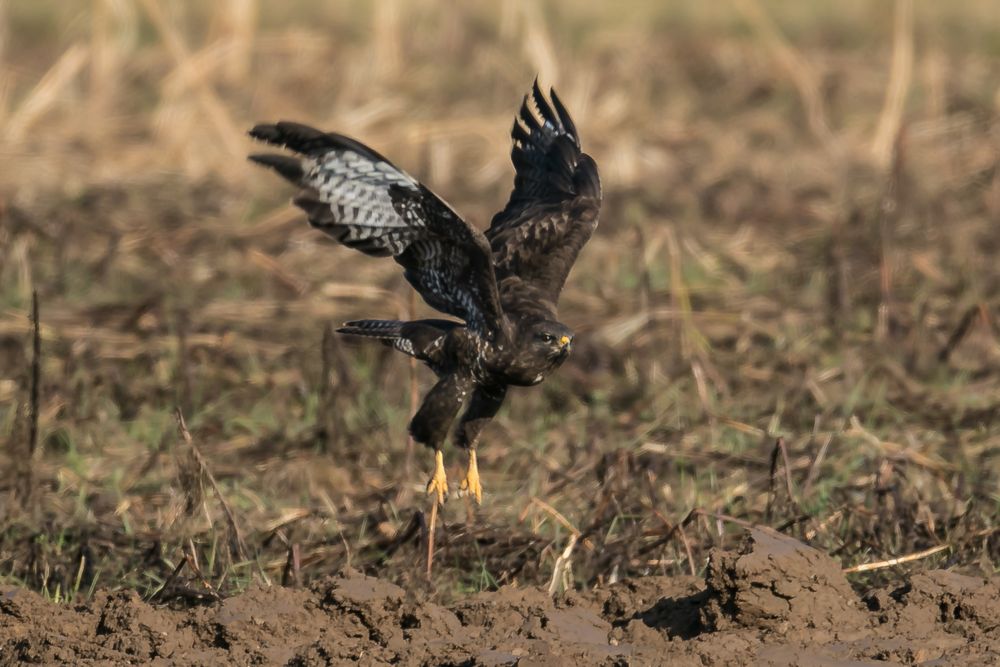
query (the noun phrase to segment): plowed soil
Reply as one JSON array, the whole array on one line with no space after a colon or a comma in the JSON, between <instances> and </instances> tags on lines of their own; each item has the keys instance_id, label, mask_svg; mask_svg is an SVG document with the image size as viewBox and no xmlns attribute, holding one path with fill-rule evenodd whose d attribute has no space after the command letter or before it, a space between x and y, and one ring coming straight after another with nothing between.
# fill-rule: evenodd
<instances>
[{"instance_id":1,"label":"plowed soil","mask_svg":"<svg viewBox=\"0 0 1000 667\"><path fill-rule=\"evenodd\" d=\"M833 559L790 538L763 528L748 532L739 551L713 551L704 581L680 578L647 577L623 581L602 590L551 598L542 589L509 587L472 597L449 607L429 603L391 583L348 570L306 588L258 587L215 604L179 609L148 604L131 591L99 592L90 602L71 607L54 604L27 590L6 589L0 597L0 663L144 664L435 665L908 665L988 665L1000 658L1000 582L943 571L923 572L900 583L857 595Z\"/></svg>"}]
</instances>

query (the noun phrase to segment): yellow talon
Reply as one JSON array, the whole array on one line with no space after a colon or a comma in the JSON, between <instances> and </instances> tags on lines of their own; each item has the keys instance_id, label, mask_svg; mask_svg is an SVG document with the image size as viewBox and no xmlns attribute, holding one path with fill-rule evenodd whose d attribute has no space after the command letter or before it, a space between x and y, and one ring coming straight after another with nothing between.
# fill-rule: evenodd
<instances>
[{"instance_id":1,"label":"yellow talon","mask_svg":"<svg viewBox=\"0 0 1000 667\"><path fill-rule=\"evenodd\" d=\"M447 478L443 462L443 453L440 449L435 451L435 470L433 475L427 485L427 495L437 494L437 503L442 506L448 493L448 487Z\"/></svg>"},{"instance_id":2,"label":"yellow talon","mask_svg":"<svg viewBox=\"0 0 1000 667\"><path fill-rule=\"evenodd\" d=\"M477 504L481 504L482 496L482 488L478 471L476 450L470 448L469 453L469 459L467 473L465 478L461 483L460 490L473 496Z\"/></svg>"}]
</instances>

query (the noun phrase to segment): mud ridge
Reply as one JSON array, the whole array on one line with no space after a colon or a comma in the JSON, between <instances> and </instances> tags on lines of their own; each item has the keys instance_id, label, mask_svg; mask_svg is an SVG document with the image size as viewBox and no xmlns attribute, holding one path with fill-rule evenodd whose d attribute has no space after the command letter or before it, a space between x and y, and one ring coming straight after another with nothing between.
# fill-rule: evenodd
<instances>
[{"instance_id":1,"label":"mud ridge","mask_svg":"<svg viewBox=\"0 0 1000 667\"><path fill-rule=\"evenodd\" d=\"M130 591L99 592L88 602L74 606L56 605L25 589L0 590L0 663L213 664L334 665L354 662L369 665L772 665L776 666L905 665L988 665L1000 654L1000 582L943 571L920 572L903 582L857 596L833 559L793 539L766 529L749 530L739 550L712 552L705 579L648 577L624 581L607 589L553 599L539 589L510 587L471 597L450 607L433 604L391 583L348 570L303 589L257 587L216 604L183 609L148 604Z\"/></svg>"}]
</instances>

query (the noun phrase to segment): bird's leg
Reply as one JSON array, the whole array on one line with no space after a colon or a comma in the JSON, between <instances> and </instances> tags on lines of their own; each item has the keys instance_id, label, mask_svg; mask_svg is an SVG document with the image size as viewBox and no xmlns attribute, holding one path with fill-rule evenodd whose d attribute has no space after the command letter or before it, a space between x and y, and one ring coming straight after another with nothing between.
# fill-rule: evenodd
<instances>
[{"instance_id":1,"label":"bird's leg","mask_svg":"<svg viewBox=\"0 0 1000 667\"><path fill-rule=\"evenodd\" d=\"M410 422L409 431L415 440L434 449L435 453L434 472L426 487L428 495L434 496L437 505L443 504L448 494L447 476L444 468L442 446L447 436L449 428L460 408L471 386L471 379L466 376L454 374L441 377L424 398L421 406Z\"/></svg>"},{"instance_id":2,"label":"bird's leg","mask_svg":"<svg viewBox=\"0 0 1000 667\"><path fill-rule=\"evenodd\" d=\"M456 432L456 445L468 449L468 466L466 475L460 485L460 492L472 496L477 504L481 504L483 491L479 474L476 448L483 429L493 418L504 400L507 387L501 386L478 386L473 394Z\"/></svg>"},{"instance_id":3,"label":"bird's leg","mask_svg":"<svg viewBox=\"0 0 1000 667\"><path fill-rule=\"evenodd\" d=\"M479 475L477 461L477 456L475 447L470 447L468 451L468 466L466 476L462 481L460 487L460 491L468 494L474 497L477 504L481 504L482 500L482 488Z\"/></svg>"},{"instance_id":4,"label":"bird's leg","mask_svg":"<svg viewBox=\"0 0 1000 667\"><path fill-rule=\"evenodd\" d=\"M436 500L438 504L443 504L448 492L448 487L447 478L443 462L443 451L438 447L435 451L435 467L434 472L427 485L427 494L430 495L436 494Z\"/></svg>"}]
</instances>

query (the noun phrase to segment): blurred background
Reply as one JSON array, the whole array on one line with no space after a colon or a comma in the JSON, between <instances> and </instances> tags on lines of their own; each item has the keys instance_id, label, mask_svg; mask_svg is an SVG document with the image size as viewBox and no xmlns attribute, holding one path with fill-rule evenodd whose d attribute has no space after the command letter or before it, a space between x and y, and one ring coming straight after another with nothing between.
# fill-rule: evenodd
<instances>
[{"instance_id":1,"label":"blurred background","mask_svg":"<svg viewBox=\"0 0 1000 667\"><path fill-rule=\"evenodd\" d=\"M479 511L456 499L447 506L435 590L444 597L516 581L544 583L570 535L578 535L575 582L588 587L631 574L698 573L711 546L729 546L746 523L767 523L828 551L848 565L914 552L927 564L993 569L997 556L1000 348L997 344L1000 234L1000 17L992 0L635 2L217 0L0 0L0 576L66 597L111 584L158 592L181 558L194 557L209 576L191 584L213 593L287 576L292 547L301 555L294 574L313 578L348 564L403 582L420 579L428 454L407 444L405 422L431 376L390 351L341 341L329 329L349 318L423 315L394 264L349 252L310 230L289 202L291 187L246 163L248 128L259 121L296 120L357 137L418 177L479 227L504 203L512 182L509 135L514 114L534 78L557 88L601 170L605 196L600 228L581 256L561 303L562 319L578 331L573 360L541 388L517 391L484 437L480 461L488 497ZM32 292L40 308L38 399L32 400ZM192 442L179 435L173 411L181 408Z\"/></svg>"}]
</instances>

